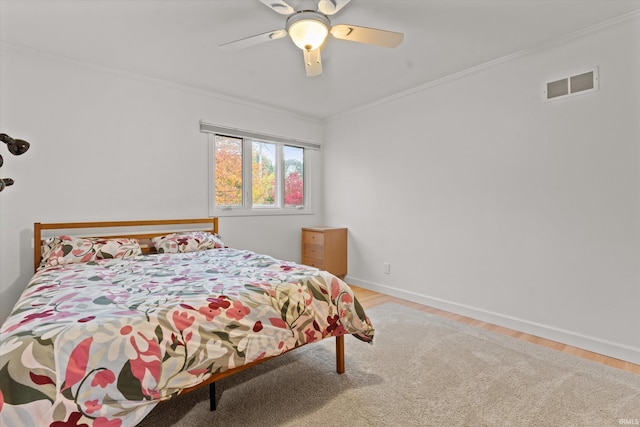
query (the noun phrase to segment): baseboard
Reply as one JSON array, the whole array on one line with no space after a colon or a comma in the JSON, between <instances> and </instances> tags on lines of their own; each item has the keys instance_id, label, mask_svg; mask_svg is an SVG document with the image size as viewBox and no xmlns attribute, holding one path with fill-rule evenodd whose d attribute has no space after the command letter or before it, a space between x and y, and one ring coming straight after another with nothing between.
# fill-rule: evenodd
<instances>
[{"instance_id":1,"label":"baseboard","mask_svg":"<svg viewBox=\"0 0 640 427\"><path fill-rule=\"evenodd\" d=\"M417 303L447 311L540 337L607 356L640 365L640 349L627 346L601 339L522 319L438 298L368 281L347 275L345 281L353 285Z\"/></svg>"}]
</instances>

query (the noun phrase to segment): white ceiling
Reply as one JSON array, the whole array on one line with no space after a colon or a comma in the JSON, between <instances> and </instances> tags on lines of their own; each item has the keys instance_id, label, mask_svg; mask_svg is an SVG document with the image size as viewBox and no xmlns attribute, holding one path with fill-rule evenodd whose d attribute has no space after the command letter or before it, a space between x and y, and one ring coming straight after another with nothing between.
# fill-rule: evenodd
<instances>
[{"instance_id":1,"label":"white ceiling","mask_svg":"<svg viewBox=\"0 0 640 427\"><path fill-rule=\"evenodd\" d=\"M284 27L286 17L276 13L256 0L0 0L0 42L7 47L39 51L114 69L135 73L253 102L277 107L320 119L328 117L517 52L541 46L573 33L618 16L640 10L640 0L353 0L339 13L331 18L333 24L345 23L403 32L406 38L398 48L388 49L330 38L323 51L323 75L306 78L301 51L285 38L238 51L220 51L219 44Z\"/></svg>"}]
</instances>

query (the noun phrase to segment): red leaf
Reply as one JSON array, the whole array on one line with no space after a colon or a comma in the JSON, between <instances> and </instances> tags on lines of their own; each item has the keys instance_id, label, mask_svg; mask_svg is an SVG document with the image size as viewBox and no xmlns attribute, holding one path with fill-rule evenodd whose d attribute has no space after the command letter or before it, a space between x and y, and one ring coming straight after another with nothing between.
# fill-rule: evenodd
<instances>
[{"instance_id":1,"label":"red leaf","mask_svg":"<svg viewBox=\"0 0 640 427\"><path fill-rule=\"evenodd\" d=\"M34 374L33 372L29 372L32 381L36 384L41 385L50 384L55 385L55 383L51 378L47 377L47 376Z\"/></svg>"},{"instance_id":2,"label":"red leaf","mask_svg":"<svg viewBox=\"0 0 640 427\"><path fill-rule=\"evenodd\" d=\"M333 278L331 282L331 298L332 300L338 297L338 296L340 292L340 285L337 278Z\"/></svg>"},{"instance_id":3,"label":"red leaf","mask_svg":"<svg viewBox=\"0 0 640 427\"><path fill-rule=\"evenodd\" d=\"M280 328L284 329L288 329L288 327L285 321L284 321L280 318L269 318L270 323L274 326Z\"/></svg>"},{"instance_id":4,"label":"red leaf","mask_svg":"<svg viewBox=\"0 0 640 427\"><path fill-rule=\"evenodd\" d=\"M89 355L89 349L94 337L89 337L82 341L71 353L65 376L65 390L71 387L83 378L86 372Z\"/></svg>"}]
</instances>

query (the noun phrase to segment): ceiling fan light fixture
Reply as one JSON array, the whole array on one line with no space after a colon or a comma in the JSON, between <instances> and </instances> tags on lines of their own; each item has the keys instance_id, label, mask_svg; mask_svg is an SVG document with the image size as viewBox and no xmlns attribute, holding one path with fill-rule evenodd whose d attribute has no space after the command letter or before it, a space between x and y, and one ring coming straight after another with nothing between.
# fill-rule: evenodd
<instances>
[{"instance_id":1,"label":"ceiling fan light fixture","mask_svg":"<svg viewBox=\"0 0 640 427\"><path fill-rule=\"evenodd\" d=\"M325 16L316 12L303 11L291 16L287 22L287 31L295 45L304 50L309 51L318 49L324 42L329 32L330 21Z\"/></svg>"}]
</instances>

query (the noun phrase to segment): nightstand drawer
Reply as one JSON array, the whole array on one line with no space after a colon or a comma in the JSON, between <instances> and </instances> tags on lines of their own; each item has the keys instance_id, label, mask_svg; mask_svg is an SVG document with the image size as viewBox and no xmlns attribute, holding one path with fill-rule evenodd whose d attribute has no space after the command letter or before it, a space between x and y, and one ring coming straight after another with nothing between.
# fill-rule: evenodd
<instances>
[{"instance_id":1,"label":"nightstand drawer","mask_svg":"<svg viewBox=\"0 0 640 427\"><path fill-rule=\"evenodd\" d=\"M318 245L323 246L324 244L324 233L320 232L316 232L306 231L307 232L303 233L302 239L303 245L307 246L308 245Z\"/></svg>"},{"instance_id":2,"label":"nightstand drawer","mask_svg":"<svg viewBox=\"0 0 640 427\"><path fill-rule=\"evenodd\" d=\"M303 257L302 260L302 264L317 268L323 270L324 270L324 263L322 259L315 258Z\"/></svg>"},{"instance_id":3,"label":"nightstand drawer","mask_svg":"<svg viewBox=\"0 0 640 427\"><path fill-rule=\"evenodd\" d=\"M324 257L324 246L320 244L310 243L303 243L303 250L302 255L303 257L323 259Z\"/></svg>"}]
</instances>

